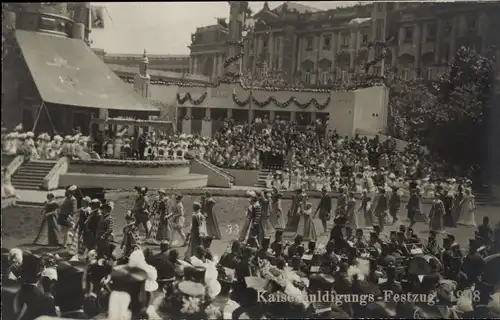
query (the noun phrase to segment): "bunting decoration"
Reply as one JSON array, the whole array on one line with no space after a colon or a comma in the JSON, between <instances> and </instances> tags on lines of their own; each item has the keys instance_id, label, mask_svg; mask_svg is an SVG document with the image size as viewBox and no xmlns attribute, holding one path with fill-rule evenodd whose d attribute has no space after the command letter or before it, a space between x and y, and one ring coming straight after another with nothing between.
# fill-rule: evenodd
<instances>
[{"instance_id":1,"label":"bunting decoration","mask_svg":"<svg viewBox=\"0 0 500 320\"><path fill-rule=\"evenodd\" d=\"M188 92L181 98L180 94L178 92L176 95L177 102L181 105L182 105L188 101L193 105L200 105L204 101L207 96L207 92L205 92L197 99L193 99L190 93Z\"/></svg>"},{"instance_id":2,"label":"bunting decoration","mask_svg":"<svg viewBox=\"0 0 500 320\"><path fill-rule=\"evenodd\" d=\"M263 108L272 103L281 108L287 108L290 104L294 103L298 107L301 109L306 109L313 105L319 110L324 110L329 104L331 99L329 95L323 104L318 102L316 98L310 98L307 103L302 103L295 98L296 97L291 97L287 100L283 102L279 102L276 97L272 96L263 101L259 101L254 97L249 97L244 100L239 100L235 92L233 92L232 97L234 103L241 107L244 107L249 104L251 99L253 104L257 105L258 107Z\"/></svg>"}]
</instances>

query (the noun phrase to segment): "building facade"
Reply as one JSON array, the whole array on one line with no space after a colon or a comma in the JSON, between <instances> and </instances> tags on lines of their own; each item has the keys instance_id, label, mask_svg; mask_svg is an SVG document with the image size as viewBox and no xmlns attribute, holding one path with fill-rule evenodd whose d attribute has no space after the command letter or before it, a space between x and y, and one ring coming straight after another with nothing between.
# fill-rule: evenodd
<instances>
[{"instance_id":1,"label":"building facade","mask_svg":"<svg viewBox=\"0 0 500 320\"><path fill-rule=\"evenodd\" d=\"M431 3L375 2L371 4L322 11L288 1L271 11L266 1L262 10L253 16L255 23L254 31L246 36L242 69L244 73L256 75L264 69L279 74L290 84L319 85L335 80L347 80L355 73L363 72L365 62L376 60L383 48L370 46L373 42L383 42L388 49L384 59L371 67L370 72L380 73L382 68L391 70L401 77L409 79L416 78L435 79L444 69L459 47L465 44L486 55L497 53L500 46L500 36L493 30L500 30L500 2ZM216 25L200 28L192 35L190 72L215 77L223 74L223 64L227 56L228 26L223 22Z\"/></svg>"}]
</instances>

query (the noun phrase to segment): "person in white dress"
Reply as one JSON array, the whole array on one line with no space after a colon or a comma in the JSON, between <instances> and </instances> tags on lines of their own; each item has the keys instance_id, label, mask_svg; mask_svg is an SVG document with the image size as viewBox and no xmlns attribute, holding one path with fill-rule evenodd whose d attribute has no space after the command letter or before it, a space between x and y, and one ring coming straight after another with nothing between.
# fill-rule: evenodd
<instances>
[{"instance_id":1,"label":"person in white dress","mask_svg":"<svg viewBox=\"0 0 500 320\"><path fill-rule=\"evenodd\" d=\"M286 169L285 168L285 172L283 174L283 180L282 187L283 189L288 190L290 181L290 176Z\"/></svg>"},{"instance_id":2,"label":"person in white dress","mask_svg":"<svg viewBox=\"0 0 500 320\"><path fill-rule=\"evenodd\" d=\"M461 212L458 219L456 223L458 225L471 226L476 227L475 214L475 208L476 210L475 202L475 198L472 193L471 189L467 188L464 191L464 198Z\"/></svg>"},{"instance_id":3,"label":"person in white dress","mask_svg":"<svg viewBox=\"0 0 500 320\"><path fill-rule=\"evenodd\" d=\"M2 199L5 198L15 197L15 190L11 183L10 177L11 177L10 173L8 171L7 167L3 167L5 168L2 168L1 181L1 195Z\"/></svg>"},{"instance_id":4,"label":"person in white dress","mask_svg":"<svg viewBox=\"0 0 500 320\"><path fill-rule=\"evenodd\" d=\"M273 179L272 174L270 171L267 176L265 182L267 190L268 188L269 190L272 186Z\"/></svg>"}]
</instances>

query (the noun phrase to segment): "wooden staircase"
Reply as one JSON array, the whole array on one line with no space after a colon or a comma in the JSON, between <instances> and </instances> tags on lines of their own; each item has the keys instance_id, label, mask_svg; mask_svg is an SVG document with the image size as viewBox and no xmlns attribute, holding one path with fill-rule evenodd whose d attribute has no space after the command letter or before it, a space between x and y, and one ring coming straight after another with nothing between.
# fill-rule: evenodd
<instances>
[{"instance_id":1,"label":"wooden staircase","mask_svg":"<svg viewBox=\"0 0 500 320\"><path fill-rule=\"evenodd\" d=\"M11 183L15 189L26 190L38 190L42 187L44 179L57 162L55 161L46 161L36 160L23 163L11 178Z\"/></svg>"}]
</instances>

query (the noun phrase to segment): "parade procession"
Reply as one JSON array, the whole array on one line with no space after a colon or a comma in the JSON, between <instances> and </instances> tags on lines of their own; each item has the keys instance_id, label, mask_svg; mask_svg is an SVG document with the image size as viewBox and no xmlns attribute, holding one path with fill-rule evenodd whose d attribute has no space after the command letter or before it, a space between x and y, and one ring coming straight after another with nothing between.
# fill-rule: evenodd
<instances>
[{"instance_id":1,"label":"parade procession","mask_svg":"<svg viewBox=\"0 0 500 320\"><path fill-rule=\"evenodd\" d=\"M304 2L230 2L192 3L2 3L2 73L2 193L2 318L22 320L69 319L151 320L170 319L208 320L221 319L500 319L500 224L498 190L499 175L496 148L482 142L492 140L485 132L495 114L491 109L494 76L500 65L498 46L483 30L500 27L500 5L379 2L341 6L337 3L320 1L317 9ZM157 53L189 47L185 67L182 56L153 54L107 54L120 51L137 52L137 43L149 45ZM217 18L217 25L198 27L212 20L189 18L194 4L197 10L230 18ZM466 42L466 34L475 32L485 43ZM439 69L423 58L431 56L450 68ZM433 52L426 45L433 41L446 44ZM141 16L133 24L122 15ZM179 30L177 17L186 20Z\"/></svg>"}]
</instances>

